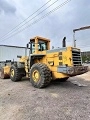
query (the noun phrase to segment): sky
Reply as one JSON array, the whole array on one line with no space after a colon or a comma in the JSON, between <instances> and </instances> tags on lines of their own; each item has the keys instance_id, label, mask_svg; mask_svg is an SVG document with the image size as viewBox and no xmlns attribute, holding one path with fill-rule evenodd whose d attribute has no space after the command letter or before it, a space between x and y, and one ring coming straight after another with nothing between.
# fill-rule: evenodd
<instances>
[{"instance_id":1,"label":"sky","mask_svg":"<svg viewBox=\"0 0 90 120\"><path fill-rule=\"evenodd\" d=\"M37 36L41 36L47 38L49 38L51 41L51 49L53 45L55 48L60 47L62 47L62 40L65 36L66 38L67 46L72 46L73 44L73 29L79 28L85 26L89 26L90 24L90 0L72 0L67 4L61 7L56 11L51 14L45 18L39 21L38 23L34 24L23 31L21 32L17 32L19 31L32 23L36 20L40 18L47 13L56 7L61 4L67 0L59 0L52 6L46 10L41 14L40 14L39 13L51 4L57 0L52 0L45 6L39 11L31 17L28 20L35 16L35 15L39 14L36 18L35 18L20 29L17 30L12 33L9 33L8 36L2 37L3 36L14 28L32 14L49 0L31 0L33 1L27 0L0 0L0 44L8 45L21 46L27 46L25 45L29 42L30 38ZM76 44L82 51L86 51L90 50L90 28L89 30L85 30L76 32L75 34ZM19 34L13 35L14 34L15 34L15 32ZM13 36L14 37L10 37L12 34Z\"/></svg>"}]
</instances>

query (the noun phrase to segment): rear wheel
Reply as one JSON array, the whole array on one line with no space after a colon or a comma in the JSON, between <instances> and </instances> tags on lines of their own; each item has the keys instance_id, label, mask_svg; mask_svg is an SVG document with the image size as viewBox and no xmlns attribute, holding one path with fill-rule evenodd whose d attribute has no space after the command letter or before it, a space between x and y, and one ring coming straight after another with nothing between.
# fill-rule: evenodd
<instances>
[{"instance_id":1,"label":"rear wheel","mask_svg":"<svg viewBox=\"0 0 90 120\"><path fill-rule=\"evenodd\" d=\"M10 71L10 79L15 82L20 81L23 76L25 75L25 71L24 68L17 68L16 66L12 65Z\"/></svg>"},{"instance_id":2,"label":"rear wheel","mask_svg":"<svg viewBox=\"0 0 90 120\"><path fill-rule=\"evenodd\" d=\"M31 67L30 74L30 81L34 87L39 88L43 88L49 85L49 84L51 80L51 73L49 69L45 64L37 63L35 64Z\"/></svg>"}]
</instances>

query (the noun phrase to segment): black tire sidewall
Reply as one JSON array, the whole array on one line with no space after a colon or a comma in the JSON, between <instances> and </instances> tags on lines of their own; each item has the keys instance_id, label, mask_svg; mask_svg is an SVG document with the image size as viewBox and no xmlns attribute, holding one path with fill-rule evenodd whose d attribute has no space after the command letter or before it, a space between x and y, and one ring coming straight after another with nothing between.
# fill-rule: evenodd
<instances>
[{"instance_id":1,"label":"black tire sidewall","mask_svg":"<svg viewBox=\"0 0 90 120\"><path fill-rule=\"evenodd\" d=\"M35 87L40 86L41 82L43 82L43 76L42 78L43 74L41 73L43 73L39 67L39 66L36 65L36 66L31 69L31 72L30 81ZM34 81L32 77L32 73L36 70L39 72L40 76L40 80L37 82Z\"/></svg>"},{"instance_id":2,"label":"black tire sidewall","mask_svg":"<svg viewBox=\"0 0 90 120\"><path fill-rule=\"evenodd\" d=\"M51 80L51 74L50 70L46 64L40 63L36 63L31 67L30 74L30 81L34 87L41 89L39 88L44 88L48 86ZM36 82L33 80L32 75L32 74L36 69L38 71L40 75L40 79Z\"/></svg>"},{"instance_id":3,"label":"black tire sidewall","mask_svg":"<svg viewBox=\"0 0 90 120\"><path fill-rule=\"evenodd\" d=\"M16 70L15 66L11 66L10 73L10 79L13 81L17 80L16 79ZM14 76L12 77L11 75L11 71L14 70Z\"/></svg>"}]
</instances>

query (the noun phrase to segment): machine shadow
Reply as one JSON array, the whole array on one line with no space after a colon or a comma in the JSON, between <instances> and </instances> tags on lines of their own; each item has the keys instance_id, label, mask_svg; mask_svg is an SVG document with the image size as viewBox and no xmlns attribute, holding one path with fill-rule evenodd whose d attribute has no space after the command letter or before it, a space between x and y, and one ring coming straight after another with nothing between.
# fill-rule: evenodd
<instances>
[{"instance_id":1,"label":"machine shadow","mask_svg":"<svg viewBox=\"0 0 90 120\"><path fill-rule=\"evenodd\" d=\"M90 85L90 81L86 81L85 79L78 77L74 78L71 78L66 81L67 82L62 82L59 80L55 80L51 81L50 86L53 87L51 86L59 87L68 88L66 89L70 88L75 89L84 88L88 86L89 83Z\"/></svg>"},{"instance_id":2,"label":"machine shadow","mask_svg":"<svg viewBox=\"0 0 90 120\"><path fill-rule=\"evenodd\" d=\"M26 81L30 81L30 78L23 77L21 81L22 82ZM20 82L20 81L19 80L19 82Z\"/></svg>"}]
</instances>

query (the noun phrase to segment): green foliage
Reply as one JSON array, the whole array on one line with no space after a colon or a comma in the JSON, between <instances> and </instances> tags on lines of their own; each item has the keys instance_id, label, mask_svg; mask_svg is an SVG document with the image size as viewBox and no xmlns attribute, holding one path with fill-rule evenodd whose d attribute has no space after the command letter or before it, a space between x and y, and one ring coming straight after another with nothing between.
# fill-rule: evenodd
<instances>
[{"instance_id":1,"label":"green foliage","mask_svg":"<svg viewBox=\"0 0 90 120\"><path fill-rule=\"evenodd\" d=\"M83 63L88 62L90 61L90 55L87 55L83 56L82 54L82 61Z\"/></svg>"}]
</instances>

